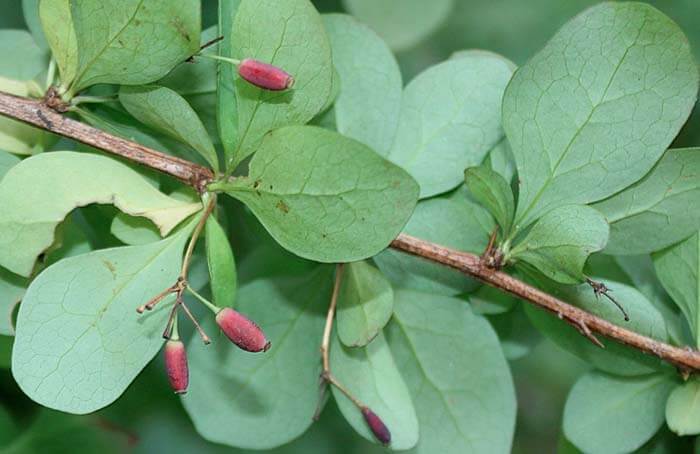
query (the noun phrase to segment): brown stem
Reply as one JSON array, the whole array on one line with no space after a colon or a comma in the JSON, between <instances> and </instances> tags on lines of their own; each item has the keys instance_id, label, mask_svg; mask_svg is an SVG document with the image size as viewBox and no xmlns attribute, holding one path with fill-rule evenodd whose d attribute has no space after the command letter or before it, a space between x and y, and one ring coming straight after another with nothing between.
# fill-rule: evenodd
<instances>
[{"instance_id":1,"label":"brown stem","mask_svg":"<svg viewBox=\"0 0 700 454\"><path fill-rule=\"evenodd\" d=\"M0 91L0 114L29 124L34 126L72 139L172 176L202 192L207 184L213 177L212 171L207 168L180 158L165 154L136 143L110 134L83 123L79 122L59 113L45 105L44 101L25 98L12 95Z\"/></svg>"},{"instance_id":2,"label":"brown stem","mask_svg":"<svg viewBox=\"0 0 700 454\"><path fill-rule=\"evenodd\" d=\"M487 284L516 296L532 304L552 312L569 323L582 333L587 333L589 338L594 332L649 354L654 355L687 371L700 371L700 353L696 351L672 346L618 326L583 310L564 302L505 273L483 266L479 257L473 254L457 251L403 234L401 234L391 243L391 247L456 269Z\"/></svg>"},{"instance_id":3,"label":"brown stem","mask_svg":"<svg viewBox=\"0 0 700 454\"><path fill-rule=\"evenodd\" d=\"M333 290L329 306L320 349L322 358L321 391L318 406L314 416L314 420L318 419L322 405L323 405L324 395L327 384L334 386L340 391L361 410L366 407L331 373L329 356L330 346L330 339L342 278L344 264L341 263L336 265L336 270Z\"/></svg>"},{"instance_id":4,"label":"brown stem","mask_svg":"<svg viewBox=\"0 0 700 454\"><path fill-rule=\"evenodd\" d=\"M454 268L487 284L512 294L528 302L557 314L594 342L596 333L662 359L677 366L684 372L700 372L700 351L675 347L620 327L569 304L510 276L483 265L477 255L452 250L442 246L402 234L392 242L391 247ZM0 114L84 143L178 178L201 192L214 176L209 169L188 161L167 155L130 141L119 138L66 117L47 107L40 101L15 96L0 92Z\"/></svg>"},{"instance_id":5,"label":"brown stem","mask_svg":"<svg viewBox=\"0 0 700 454\"><path fill-rule=\"evenodd\" d=\"M179 277L179 281L183 284L180 293L181 295L186 285L189 268L196 243L208 219L216 205L216 201L217 199L216 194L210 194L209 199L203 212L194 230L189 242L183 259L183 263Z\"/></svg>"}]
</instances>

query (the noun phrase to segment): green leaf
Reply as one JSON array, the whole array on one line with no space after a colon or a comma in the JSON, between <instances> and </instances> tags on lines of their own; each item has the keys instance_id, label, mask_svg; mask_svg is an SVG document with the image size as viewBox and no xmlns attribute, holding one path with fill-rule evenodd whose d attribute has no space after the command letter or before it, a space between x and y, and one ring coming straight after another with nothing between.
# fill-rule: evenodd
<instances>
[{"instance_id":1,"label":"green leaf","mask_svg":"<svg viewBox=\"0 0 700 454\"><path fill-rule=\"evenodd\" d=\"M19 80L29 80L33 79L46 69L48 62L47 54L36 43L33 37L26 30L0 30L0 54L2 58L0 61L0 76L7 78Z\"/></svg>"},{"instance_id":2,"label":"green leaf","mask_svg":"<svg viewBox=\"0 0 700 454\"><path fill-rule=\"evenodd\" d=\"M97 2L93 0L74 0L70 2L78 51L77 66L70 93L76 93L88 86L103 83L114 83L132 85L151 83L161 78L198 50L200 42L200 2L196 0L185 0L174 2L166 0L152 0L146 3L142 0L108 0Z\"/></svg>"},{"instance_id":3,"label":"green leaf","mask_svg":"<svg viewBox=\"0 0 700 454\"><path fill-rule=\"evenodd\" d=\"M414 46L432 34L448 18L453 6L454 0L434 0L427 2L420 0L344 0L343 4L349 12L378 32L389 44L393 50L405 50Z\"/></svg>"},{"instance_id":4,"label":"green leaf","mask_svg":"<svg viewBox=\"0 0 700 454\"><path fill-rule=\"evenodd\" d=\"M650 301L661 314L665 321L670 341L676 345L686 345L690 343L694 343L681 314L664 288L654 268L654 264L650 255L619 256L605 256L612 258L615 262L624 272L626 279ZM590 270L597 270L594 266Z\"/></svg>"},{"instance_id":5,"label":"green leaf","mask_svg":"<svg viewBox=\"0 0 700 454\"><path fill-rule=\"evenodd\" d=\"M491 169L498 173L508 182L510 187L516 173L515 164L511 149L507 139L504 137L489 153L485 163L489 165Z\"/></svg>"},{"instance_id":6,"label":"green leaf","mask_svg":"<svg viewBox=\"0 0 700 454\"><path fill-rule=\"evenodd\" d=\"M318 349L324 326L324 311L329 301L333 267L319 267L313 273L298 277L283 277L258 279L240 288L238 296L238 310L257 322L271 341L271 349L263 354L250 354L239 349L222 336L215 337L214 345L205 346L196 337L188 346L191 379L189 391L182 401L198 432L207 440L232 446L253 449L270 449L295 439L309 428L318 402L320 358ZM214 333L217 326L211 322L204 324L207 332Z\"/></svg>"},{"instance_id":7,"label":"green leaf","mask_svg":"<svg viewBox=\"0 0 700 454\"><path fill-rule=\"evenodd\" d=\"M227 165L234 160L238 142L238 109L234 82L235 67L225 62L217 61L217 100L216 104L218 133L222 143L224 152L224 161ZM226 37L231 34L235 17L241 0L219 0L218 5L218 36L224 36L218 47L219 55L224 57L231 58L233 41Z\"/></svg>"},{"instance_id":8,"label":"green leaf","mask_svg":"<svg viewBox=\"0 0 700 454\"><path fill-rule=\"evenodd\" d=\"M119 136L165 153L191 160L197 160L200 156L189 147L158 132L140 122L121 108L110 107L104 103L91 110L78 107L78 113L84 120L95 127L111 134Z\"/></svg>"},{"instance_id":9,"label":"green leaf","mask_svg":"<svg viewBox=\"0 0 700 454\"><path fill-rule=\"evenodd\" d=\"M48 134L41 131L27 124L2 116L0 118L0 150L16 154L27 155L41 152L45 147L48 140ZM38 85L30 81L17 81L12 79L8 79L0 76L0 91L19 96L27 97L38 93Z\"/></svg>"},{"instance_id":10,"label":"green leaf","mask_svg":"<svg viewBox=\"0 0 700 454\"><path fill-rule=\"evenodd\" d=\"M478 202L488 210L501 227L504 238L509 233L515 210L515 203L513 194L509 184L501 175L489 167L484 165L476 167L471 167L465 170L465 182L471 193Z\"/></svg>"},{"instance_id":11,"label":"green leaf","mask_svg":"<svg viewBox=\"0 0 700 454\"><path fill-rule=\"evenodd\" d=\"M473 311L480 315L496 315L508 312L516 306L519 300L499 289L486 285L484 285L474 292L469 294L468 300Z\"/></svg>"},{"instance_id":12,"label":"green leaf","mask_svg":"<svg viewBox=\"0 0 700 454\"><path fill-rule=\"evenodd\" d=\"M355 347L367 345L377 335L390 319L393 309L393 291L391 285L379 270L365 261L347 263L344 270L338 300L337 316L338 336L345 346Z\"/></svg>"},{"instance_id":13,"label":"green leaf","mask_svg":"<svg viewBox=\"0 0 700 454\"><path fill-rule=\"evenodd\" d=\"M607 217L611 229L609 242L605 249L606 253L618 255L642 254L660 250L685 238L700 229L700 208L696 208L696 202L700 196L700 148L669 149L654 168L643 179L621 192L593 206Z\"/></svg>"},{"instance_id":14,"label":"green leaf","mask_svg":"<svg viewBox=\"0 0 700 454\"><path fill-rule=\"evenodd\" d=\"M362 142L381 154L385 155L390 149L396 133L401 106L402 86L401 74L396 60L387 46L370 28L358 22L350 16L339 14L329 14L323 16L333 52L333 63L338 72L340 80L340 92L335 102L333 114L338 132Z\"/></svg>"},{"instance_id":15,"label":"green leaf","mask_svg":"<svg viewBox=\"0 0 700 454\"><path fill-rule=\"evenodd\" d=\"M214 303L220 307L233 306L235 301L237 288L237 275L233 252L229 243L226 233L214 216L210 216L206 223L205 230L206 251L210 280L210 285Z\"/></svg>"},{"instance_id":16,"label":"green leaf","mask_svg":"<svg viewBox=\"0 0 700 454\"><path fill-rule=\"evenodd\" d=\"M700 236L696 233L686 240L654 255L653 260L657 275L663 286L684 315L692 332L694 342L696 347L700 347L700 246Z\"/></svg>"},{"instance_id":17,"label":"green leaf","mask_svg":"<svg viewBox=\"0 0 700 454\"><path fill-rule=\"evenodd\" d=\"M376 254L387 246L399 233L412 213L419 189L410 176L360 143L330 131L310 126L297 126L279 129L268 134L250 163L249 177L238 178L221 186L227 193L248 205L269 232L281 245L299 256L321 262L347 262L360 260Z\"/></svg>"},{"instance_id":18,"label":"green leaf","mask_svg":"<svg viewBox=\"0 0 700 454\"><path fill-rule=\"evenodd\" d=\"M391 442L390 446L392 450L405 450L414 447L418 441L419 435L418 419L407 387L395 362L384 335L380 333L372 342L361 348L354 348L343 346L337 336L333 336L330 354L331 366L334 375L350 392L356 398L380 417L391 433ZM333 395L341 412L353 428L363 437L371 442L378 443L357 406L335 387L331 386Z\"/></svg>"},{"instance_id":19,"label":"green leaf","mask_svg":"<svg viewBox=\"0 0 700 454\"><path fill-rule=\"evenodd\" d=\"M114 218L110 227L110 233L122 242L128 245L141 245L150 243L161 240L161 236L156 226L149 219L142 217L131 216L120 211Z\"/></svg>"},{"instance_id":20,"label":"green leaf","mask_svg":"<svg viewBox=\"0 0 700 454\"><path fill-rule=\"evenodd\" d=\"M0 268L0 314L2 318L0 318L0 335L9 336L14 335L15 330L14 326L13 315L15 308L22 298L29 283L28 279L22 277Z\"/></svg>"},{"instance_id":21,"label":"green leaf","mask_svg":"<svg viewBox=\"0 0 700 454\"><path fill-rule=\"evenodd\" d=\"M60 75L62 87L67 88L74 79L76 75L78 62L78 51L76 37L71 9L71 0L41 0L39 4L39 13L42 26L46 39L51 49L53 57L56 61Z\"/></svg>"},{"instance_id":22,"label":"green leaf","mask_svg":"<svg viewBox=\"0 0 700 454\"><path fill-rule=\"evenodd\" d=\"M408 291L397 291L395 302L395 315L389 326L388 339L397 365L410 389L420 426L420 437L415 453L428 453L457 454L510 452L515 423L516 404L513 384L507 363L501 351L498 338L486 320L473 314L466 303L458 299Z\"/></svg>"},{"instance_id":23,"label":"green leaf","mask_svg":"<svg viewBox=\"0 0 700 454\"><path fill-rule=\"evenodd\" d=\"M253 58L280 67L294 77L295 83L292 89L280 92L272 92L255 87L236 75L235 86L238 109L238 128L239 136L238 149L229 163L229 169L237 166L241 161L254 152L267 132L282 126L306 123L323 110L332 91L333 70L330 45L320 16L309 0L241 0L230 35L232 57L238 59Z\"/></svg>"},{"instance_id":24,"label":"green leaf","mask_svg":"<svg viewBox=\"0 0 700 454\"><path fill-rule=\"evenodd\" d=\"M471 199L466 188L461 188L449 194L420 201L403 232L407 234L457 250L480 253L485 249L494 226L494 222L486 210ZM474 290L478 284L460 272L426 260L392 249L387 249L374 258L380 269L395 287L402 287L432 293L451 296Z\"/></svg>"},{"instance_id":25,"label":"green leaf","mask_svg":"<svg viewBox=\"0 0 700 454\"><path fill-rule=\"evenodd\" d=\"M176 92L183 97L210 94L216 92L217 65L217 61L209 58L195 58L191 64L182 64L177 66L168 74L162 79L158 81L157 85L166 87ZM200 37L202 44L206 43L218 37L218 31L216 26L211 26L202 31ZM202 50L200 54L209 55L216 54L216 46L211 46Z\"/></svg>"},{"instance_id":26,"label":"green leaf","mask_svg":"<svg viewBox=\"0 0 700 454\"><path fill-rule=\"evenodd\" d=\"M13 167L21 162L19 158L11 154L4 151L0 150L0 181L8 171Z\"/></svg>"},{"instance_id":27,"label":"green leaf","mask_svg":"<svg viewBox=\"0 0 700 454\"><path fill-rule=\"evenodd\" d=\"M656 358L645 354L602 337L598 339L606 347L602 349L591 342L570 325L553 314L531 305L525 305L525 311L535 327L562 348L578 356L604 372L626 376L645 375L659 370L665 366ZM555 288L545 288L553 295L590 313L631 330L665 343L668 339L665 322L658 310L635 288L620 283L605 281L606 286L611 290L611 294L625 309L631 319L626 323L620 311L612 302L597 298L588 284L573 286L559 286Z\"/></svg>"},{"instance_id":28,"label":"green leaf","mask_svg":"<svg viewBox=\"0 0 700 454\"><path fill-rule=\"evenodd\" d=\"M567 399L563 419L563 427L566 437L583 452L609 453L633 452L650 439L661 427L664 421L664 408L666 400L675 383L667 375L657 374L636 378L623 378L593 372L585 375L574 385Z\"/></svg>"},{"instance_id":29,"label":"green leaf","mask_svg":"<svg viewBox=\"0 0 700 454\"><path fill-rule=\"evenodd\" d=\"M139 317L136 308L174 283L180 268L183 247L193 227L191 222L188 227L169 238L149 245L105 249L62 260L43 271L31 284L23 300L18 314L12 366L13 375L23 392L39 404L65 412L83 414L95 411L111 403L120 396L131 382L162 347L162 332L170 308L163 304L147 316Z\"/></svg>"},{"instance_id":30,"label":"green leaf","mask_svg":"<svg viewBox=\"0 0 700 454\"><path fill-rule=\"evenodd\" d=\"M668 425L671 430L681 436L700 434L700 382L695 378L676 387L671 393L666 403L666 420Z\"/></svg>"},{"instance_id":31,"label":"green leaf","mask_svg":"<svg viewBox=\"0 0 700 454\"><path fill-rule=\"evenodd\" d=\"M10 170L0 182L0 206L4 207L0 215L0 265L22 276L30 276L37 256L52 244L56 226L75 208L94 203L111 203L128 214L150 218L159 228L162 235L166 235L184 219L200 209L201 204L178 201L159 192L128 166L106 157L84 153L66 152L55 152L41 154L25 160Z\"/></svg>"},{"instance_id":32,"label":"green leaf","mask_svg":"<svg viewBox=\"0 0 700 454\"><path fill-rule=\"evenodd\" d=\"M446 61L423 72L410 82L404 90L397 135L387 158L406 169L418 182L421 187L421 199L448 191L456 187L464 180L464 168L480 164L486 155L503 137L501 126L501 102L504 91L512 73L512 64L502 57L487 52Z\"/></svg>"},{"instance_id":33,"label":"green leaf","mask_svg":"<svg viewBox=\"0 0 700 454\"><path fill-rule=\"evenodd\" d=\"M38 46L43 49L48 49L48 44L42 28L39 12L39 8L40 0L22 0L22 8L23 14L27 27Z\"/></svg>"},{"instance_id":34,"label":"green leaf","mask_svg":"<svg viewBox=\"0 0 700 454\"><path fill-rule=\"evenodd\" d=\"M3 447L3 454L26 454L50 451L54 453L73 452L79 447L79 451L87 453L120 454L129 451L133 446L132 435L127 431L112 425L109 419L92 416L86 416L82 417L64 414L44 409L40 409L38 414L33 420L30 426L16 438L9 446Z\"/></svg>"},{"instance_id":35,"label":"green leaf","mask_svg":"<svg viewBox=\"0 0 700 454\"><path fill-rule=\"evenodd\" d=\"M152 86L122 87L119 93L119 100L129 113L143 123L157 130L190 146L204 158L214 170L218 170L218 157L208 134L200 119L187 101L174 91L168 88L151 85Z\"/></svg>"},{"instance_id":36,"label":"green leaf","mask_svg":"<svg viewBox=\"0 0 700 454\"><path fill-rule=\"evenodd\" d=\"M636 181L649 171L677 134L695 103L698 87L698 70L685 37L676 24L650 5L633 2L608 2L592 7L568 22L538 54L516 72L505 93L503 105L503 124L517 164L520 183L520 194L516 218L516 229L523 228L554 208L569 204L585 204L606 198Z\"/></svg>"},{"instance_id":37,"label":"green leaf","mask_svg":"<svg viewBox=\"0 0 700 454\"><path fill-rule=\"evenodd\" d=\"M587 206L567 205L556 209L548 213L538 220L524 239L514 246L506 258L516 261L522 261L534 267L548 278L564 284L574 284L582 282L585 278L583 268L589 255L604 248L609 234L609 226L601 214L594 209Z\"/></svg>"}]
</instances>

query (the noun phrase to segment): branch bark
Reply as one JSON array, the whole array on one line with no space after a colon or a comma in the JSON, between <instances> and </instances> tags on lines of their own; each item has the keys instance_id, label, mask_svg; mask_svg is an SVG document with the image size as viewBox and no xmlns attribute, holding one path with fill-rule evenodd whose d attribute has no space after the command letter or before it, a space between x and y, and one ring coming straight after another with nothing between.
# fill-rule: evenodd
<instances>
[{"instance_id":1,"label":"branch bark","mask_svg":"<svg viewBox=\"0 0 700 454\"><path fill-rule=\"evenodd\" d=\"M0 91L0 114L29 124L53 133L72 139L172 176L202 192L205 186L213 177L213 173L207 168L183 159L172 156L110 134L83 123L79 122L59 113L47 106L45 102L16 96Z\"/></svg>"},{"instance_id":2,"label":"branch bark","mask_svg":"<svg viewBox=\"0 0 700 454\"><path fill-rule=\"evenodd\" d=\"M401 234L392 242L391 247L422 258L454 268L489 285L509 293L534 305L552 312L576 328L579 332L598 345L596 333L671 363L685 372L700 372L700 352L691 349L675 347L618 326L578 308L504 273L487 267L477 255L453 250L424 240ZM64 116L51 109L42 101L24 98L0 92L0 114L86 144L172 176L200 191L204 191L213 177L211 170L197 164L165 154L133 142L112 135Z\"/></svg>"}]
</instances>

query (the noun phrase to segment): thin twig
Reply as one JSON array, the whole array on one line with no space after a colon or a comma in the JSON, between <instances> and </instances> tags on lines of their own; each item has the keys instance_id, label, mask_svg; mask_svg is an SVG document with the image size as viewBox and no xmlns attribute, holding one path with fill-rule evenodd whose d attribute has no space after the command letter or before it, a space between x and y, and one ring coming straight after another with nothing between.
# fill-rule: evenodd
<instances>
[{"instance_id":1,"label":"thin twig","mask_svg":"<svg viewBox=\"0 0 700 454\"><path fill-rule=\"evenodd\" d=\"M483 266L478 256L453 250L439 245L402 234L392 242L391 247L458 270L496 288L512 294L532 304L553 312L577 327L585 326L591 331L662 359L677 366L684 372L700 372L700 351L683 348L678 348L617 326L605 320L571 305L506 274ZM213 179L212 171L200 165L153 150L131 141L119 138L64 116L45 106L42 101L24 98L0 92L0 114L75 140L175 177L202 193Z\"/></svg>"},{"instance_id":2,"label":"thin twig","mask_svg":"<svg viewBox=\"0 0 700 454\"><path fill-rule=\"evenodd\" d=\"M456 269L485 283L522 299L534 305L552 312L579 330L594 332L648 354L656 356L685 370L696 372L700 371L700 352L693 350L676 347L618 326L559 299L527 284L503 272L492 270L481 265L481 259L473 254L457 251L401 233L391 244L391 247Z\"/></svg>"},{"instance_id":3,"label":"thin twig","mask_svg":"<svg viewBox=\"0 0 700 454\"><path fill-rule=\"evenodd\" d=\"M184 302L181 296L179 296L179 304L187 316L191 321L195 327L199 334L204 344L210 344L211 340L205 332L199 323L193 315L187 306Z\"/></svg>"},{"instance_id":4,"label":"thin twig","mask_svg":"<svg viewBox=\"0 0 700 454\"><path fill-rule=\"evenodd\" d=\"M187 277L190 264L196 243L206 223L216 204L216 194L210 194L204 211L201 216L194 230L189 242L183 259L183 263L180 275L180 280L183 284L182 291L186 285Z\"/></svg>"},{"instance_id":5,"label":"thin twig","mask_svg":"<svg viewBox=\"0 0 700 454\"><path fill-rule=\"evenodd\" d=\"M328 383L335 386L353 402L360 407L361 405L357 399L333 376L331 372L329 356L330 346L330 340L340 287L342 281L342 277L344 265L342 263L336 265L336 270L333 290L328 310L320 348L322 360L322 369L319 387L320 385L319 399L316 410L313 417L314 420L318 420L323 406Z\"/></svg>"},{"instance_id":6,"label":"thin twig","mask_svg":"<svg viewBox=\"0 0 700 454\"><path fill-rule=\"evenodd\" d=\"M195 163L154 150L134 142L115 136L61 114L46 106L43 101L20 97L0 91L0 114L29 124L34 126L72 139L172 176L202 192L208 182L214 178L211 170Z\"/></svg>"}]
</instances>

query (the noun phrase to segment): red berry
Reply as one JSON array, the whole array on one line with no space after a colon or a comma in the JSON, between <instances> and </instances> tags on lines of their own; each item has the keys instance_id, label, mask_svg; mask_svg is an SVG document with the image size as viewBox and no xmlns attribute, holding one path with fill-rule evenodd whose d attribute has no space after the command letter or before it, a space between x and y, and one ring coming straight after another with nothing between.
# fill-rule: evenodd
<instances>
[{"instance_id":1,"label":"red berry","mask_svg":"<svg viewBox=\"0 0 700 454\"><path fill-rule=\"evenodd\" d=\"M187 390L189 379L187 356L184 344L178 340L168 340L165 346L164 353L166 369L171 387L178 394L184 394Z\"/></svg>"},{"instance_id":2,"label":"red berry","mask_svg":"<svg viewBox=\"0 0 700 454\"><path fill-rule=\"evenodd\" d=\"M270 343L266 338L261 329L252 321L238 312L230 308L223 308L216 316L216 322L228 338L241 349L251 352L256 352L267 351L270 347Z\"/></svg>"},{"instance_id":3,"label":"red berry","mask_svg":"<svg viewBox=\"0 0 700 454\"><path fill-rule=\"evenodd\" d=\"M275 66L252 59L243 59L238 67L238 73L243 79L256 86L265 89L275 91L285 90L292 87L294 80L292 76L280 68Z\"/></svg>"},{"instance_id":4,"label":"red berry","mask_svg":"<svg viewBox=\"0 0 700 454\"><path fill-rule=\"evenodd\" d=\"M379 441L384 445L388 445L391 441L391 434L388 428L378 416L367 407L363 407L361 410L363 416L369 427L377 439Z\"/></svg>"}]
</instances>

